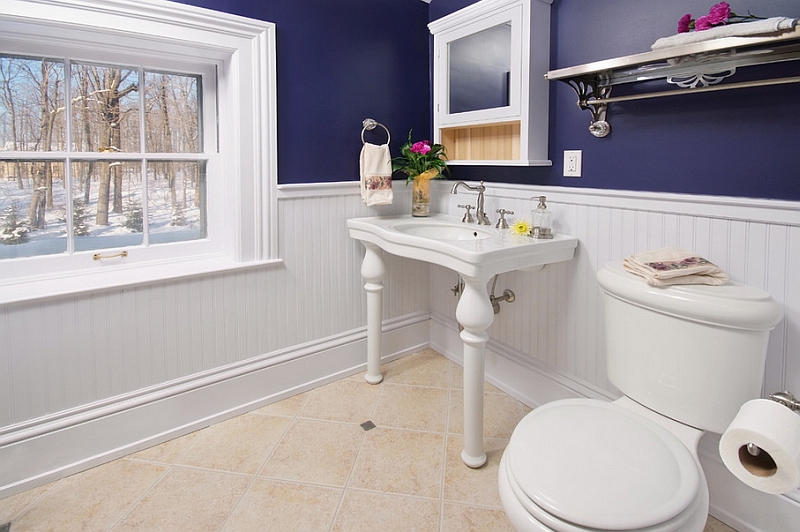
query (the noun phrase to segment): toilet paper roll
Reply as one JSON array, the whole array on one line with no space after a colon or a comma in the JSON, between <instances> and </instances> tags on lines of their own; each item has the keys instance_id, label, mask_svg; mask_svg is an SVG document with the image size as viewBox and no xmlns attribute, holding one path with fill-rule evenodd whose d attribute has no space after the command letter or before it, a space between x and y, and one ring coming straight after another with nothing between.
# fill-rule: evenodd
<instances>
[{"instance_id":1,"label":"toilet paper roll","mask_svg":"<svg viewBox=\"0 0 800 532\"><path fill-rule=\"evenodd\" d=\"M800 416L785 406L774 401L765 399L756 399L744 404L720 439L719 447L720 455L726 467L741 481L752 488L771 494L779 494L791 491L800 485Z\"/></svg>"}]
</instances>

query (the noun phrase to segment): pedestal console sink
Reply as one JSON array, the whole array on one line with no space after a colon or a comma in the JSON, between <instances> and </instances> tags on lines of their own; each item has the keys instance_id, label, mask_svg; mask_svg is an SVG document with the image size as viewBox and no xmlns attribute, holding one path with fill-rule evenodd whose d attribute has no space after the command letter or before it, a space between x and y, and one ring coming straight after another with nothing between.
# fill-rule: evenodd
<instances>
[{"instance_id":1,"label":"pedestal console sink","mask_svg":"<svg viewBox=\"0 0 800 532\"><path fill-rule=\"evenodd\" d=\"M464 281L464 289L456 310L456 317L462 328L464 371L464 432L465 444L461 459L472 468L482 467L486 460L483 444L483 410L486 332L493 320L494 315L486 285L494 275L515 270L537 270L548 264L572 259L578 242L575 237L559 234L548 240L539 240L486 226L462 223L455 217L438 214L423 218L400 216L354 218L347 221L350 236L362 242L366 250L361 269L367 295L367 382L374 384L381 382L380 364L383 279L386 271L380 250L394 255L420 260L449 268L460 274Z\"/></svg>"}]
</instances>

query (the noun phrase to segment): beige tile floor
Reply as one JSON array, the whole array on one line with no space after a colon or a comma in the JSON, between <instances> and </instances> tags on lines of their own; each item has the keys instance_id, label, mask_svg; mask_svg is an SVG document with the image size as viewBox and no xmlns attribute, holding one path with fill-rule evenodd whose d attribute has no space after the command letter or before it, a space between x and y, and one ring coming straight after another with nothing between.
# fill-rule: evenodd
<instances>
[{"instance_id":1,"label":"beige tile floor","mask_svg":"<svg viewBox=\"0 0 800 532\"><path fill-rule=\"evenodd\" d=\"M430 349L384 365L384 382L376 386L366 384L362 374L355 375L53 483L0 500L0 525L10 522L10 532L36 531L239 532L265 531L298 532L330 531L513 532L502 510L495 484L499 458L515 425L530 409L490 385L486 384L486 443L488 462L482 469L470 470L461 462L462 430L461 368ZM705 532L733 532L711 518ZM366 432L359 424L370 419L377 427Z\"/></svg>"}]
</instances>

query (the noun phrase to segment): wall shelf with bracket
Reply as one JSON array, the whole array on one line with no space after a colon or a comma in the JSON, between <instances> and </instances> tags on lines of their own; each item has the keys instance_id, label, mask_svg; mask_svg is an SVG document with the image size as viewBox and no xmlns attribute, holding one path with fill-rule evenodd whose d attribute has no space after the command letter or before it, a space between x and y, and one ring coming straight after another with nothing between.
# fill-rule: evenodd
<instances>
[{"instance_id":1,"label":"wall shelf with bracket","mask_svg":"<svg viewBox=\"0 0 800 532\"><path fill-rule=\"evenodd\" d=\"M597 137L605 137L610 131L610 124L606 121L608 105L619 102L742 88L794 83L800 83L800 76L764 79L733 83L721 83L736 73L736 69L740 67L796 60L800 59L800 26L776 35L753 37L728 37L616 58L550 71L544 76L550 80L559 80L571 86L578 96L578 107L590 111L593 119L588 130ZM614 85L647 81L663 79L677 88L617 96L611 96Z\"/></svg>"}]
</instances>

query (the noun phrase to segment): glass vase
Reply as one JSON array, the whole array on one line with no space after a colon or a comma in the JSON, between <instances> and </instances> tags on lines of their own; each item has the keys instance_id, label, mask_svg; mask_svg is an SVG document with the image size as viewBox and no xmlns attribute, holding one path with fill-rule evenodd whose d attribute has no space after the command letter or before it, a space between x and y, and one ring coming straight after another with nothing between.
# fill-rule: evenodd
<instances>
[{"instance_id":1,"label":"glass vase","mask_svg":"<svg viewBox=\"0 0 800 532\"><path fill-rule=\"evenodd\" d=\"M431 169L413 178L412 205L412 216L417 217L425 217L429 216L431 192L430 191L430 181L440 173L436 169Z\"/></svg>"}]
</instances>

